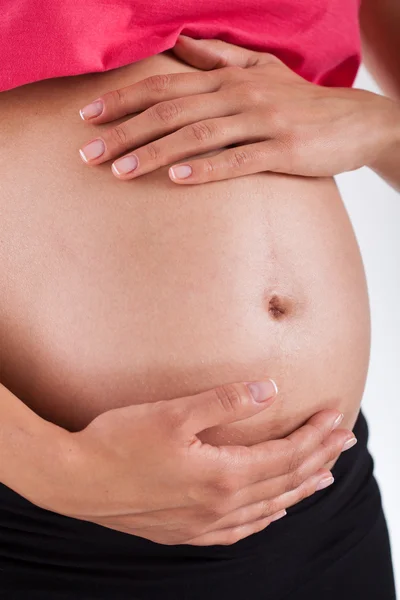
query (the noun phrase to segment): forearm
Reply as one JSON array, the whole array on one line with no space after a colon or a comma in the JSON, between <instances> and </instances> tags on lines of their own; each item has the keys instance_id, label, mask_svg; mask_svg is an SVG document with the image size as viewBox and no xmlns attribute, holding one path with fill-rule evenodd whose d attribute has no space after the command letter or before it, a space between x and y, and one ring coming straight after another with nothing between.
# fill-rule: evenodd
<instances>
[{"instance_id":1,"label":"forearm","mask_svg":"<svg viewBox=\"0 0 400 600\"><path fill-rule=\"evenodd\" d=\"M371 169L384 179L395 189L400 191L400 104L397 105L397 112L393 120L393 126L388 128L388 142L383 151L379 155L374 162L368 165Z\"/></svg>"},{"instance_id":2,"label":"forearm","mask_svg":"<svg viewBox=\"0 0 400 600\"><path fill-rule=\"evenodd\" d=\"M369 71L380 87L383 93L397 105L397 122L393 124L393 130L390 135L391 137L384 152L370 167L396 189L400 190L400 39L398 34L400 21L400 5L397 0L362 0L360 14L360 20L363 56L363 61Z\"/></svg>"},{"instance_id":3,"label":"forearm","mask_svg":"<svg viewBox=\"0 0 400 600\"><path fill-rule=\"evenodd\" d=\"M4 387L0 385L0 481L21 495L44 508L55 509L58 497L62 492L63 487L66 493L71 483L66 475L68 462L68 453L69 433L39 417L16 397Z\"/></svg>"},{"instance_id":4,"label":"forearm","mask_svg":"<svg viewBox=\"0 0 400 600\"><path fill-rule=\"evenodd\" d=\"M363 62L385 95L400 102L400 39L399 35L400 13L400 3L396 0L361 0L360 19Z\"/></svg>"}]
</instances>

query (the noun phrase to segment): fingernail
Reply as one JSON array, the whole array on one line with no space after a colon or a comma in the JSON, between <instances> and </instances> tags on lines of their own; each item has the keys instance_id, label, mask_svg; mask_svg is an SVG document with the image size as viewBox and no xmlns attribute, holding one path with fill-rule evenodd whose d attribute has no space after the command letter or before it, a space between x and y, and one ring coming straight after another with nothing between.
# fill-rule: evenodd
<instances>
[{"instance_id":1,"label":"fingernail","mask_svg":"<svg viewBox=\"0 0 400 600\"><path fill-rule=\"evenodd\" d=\"M98 116L103 112L104 106L103 101L99 100L96 100L91 103L80 110L79 113L83 120L88 120L94 117Z\"/></svg>"},{"instance_id":2,"label":"fingernail","mask_svg":"<svg viewBox=\"0 0 400 600\"><path fill-rule=\"evenodd\" d=\"M189 177L192 173L192 168L188 165L177 165L179 166L170 167L169 172L171 178L176 179L184 179Z\"/></svg>"},{"instance_id":3,"label":"fingernail","mask_svg":"<svg viewBox=\"0 0 400 600\"><path fill-rule=\"evenodd\" d=\"M354 446L357 442L356 436L346 441L343 446L342 451L343 452L349 449Z\"/></svg>"},{"instance_id":4,"label":"fingernail","mask_svg":"<svg viewBox=\"0 0 400 600\"><path fill-rule=\"evenodd\" d=\"M105 144L101 139L97 139L84 146L79 150L81 157L85 162L95 159L101 156L105 151Z\"/></svg>"},{"instance_id":5,"label":"fingernail","mask_svg":"<svg viewBox=\"0 0 400 600\"><path fill-rule=\"evenodd\" d=\"M138 158L134 155L130 155L119 159L112 164L112 169L117 175L126 174L136 169L138 165Z\"/></svg>"},{"instance_id":6,"label":"fingernail","mask_svg":"<svg viewBox=\"0 0 400 600\"><path fill-rule=\"evenodd\" d=\"M316 488L316 491L319 491L326 488L331 485L334 481L334 477L332 476L328 476L330 477L324 477L319 483Z\"/></svg>"},{"instance_id":7,"label":"fingernail","mask_svg":"<svg viewBox=\"0 0 400 600\"><path fill-rule=\"evenodd\" d=\"M285 516L286 516L287 512L286 510L282 510L276 513L270 518L271 522L277 521L278 520Z\"/></svg>"},{"instance_id":8,"label":"fingernail","mask_svg":"<svg viewBox=\"0 0 400 600\"><path fill-rule=\"evenodd\" d=\"M333 424L332 429L334 429L338 427L342 421L344 417L343 413L341 413L335 420Z\"/></svg>"},{"instance_id":9,"label":"fingernail","mask_svg":"<svg viewBox=\"0 0 400 600\"><path fill-rule=\"evenodd\" d=\"M278 388L275 382L271 379L262 382L258 382L246 383L246 384L253 398L257 402L263 402L271 398L275 397L278 393Z\"/></svg>"}]
</instances>

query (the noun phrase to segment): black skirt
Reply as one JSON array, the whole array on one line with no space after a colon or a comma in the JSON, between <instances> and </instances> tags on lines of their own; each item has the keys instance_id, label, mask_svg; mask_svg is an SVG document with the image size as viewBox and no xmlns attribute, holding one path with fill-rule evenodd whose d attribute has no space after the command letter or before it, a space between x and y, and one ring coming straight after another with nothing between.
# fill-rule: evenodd
<instances>
[{"instance_id":1,"label":"black skirt","mask_svg":"<svg viewBox=\"0 0 400 600\"><path fill-rule=\"evenodd\" d=\"M354 430L359 443L339 458L333 470L336 483L288 510L288 515L264 530L230 546L197 547L188 545L166 546L40 509L0 484L0 598L11 600L294 600L396 600L389 540L378 487L373 474L373 461L367 449L368 427L361 412Z\"/></svg>"}]
</instances>

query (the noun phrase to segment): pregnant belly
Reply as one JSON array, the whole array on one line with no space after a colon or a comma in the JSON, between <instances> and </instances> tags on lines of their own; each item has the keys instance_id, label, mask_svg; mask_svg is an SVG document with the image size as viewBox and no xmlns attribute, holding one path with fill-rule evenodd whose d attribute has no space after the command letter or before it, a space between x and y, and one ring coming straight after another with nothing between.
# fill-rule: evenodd
<instances>
[{"instance_id":1,"label":"pregnant belly","mask_svg":"<svg viewBox=\"0 0 400 600\"><path fill-rule=\"evenodd\" d=\"M191 70L166 53L107 73L44 81L1 94L2 133L0 199L0 358L2 383L45 418L74 431L83 427L95 416L111 408L192 394L225 382L274 378L281 390L273 408L251 419L203 433L209 441L250 443L287 434L320 408L337 407L345 413L345 425L353 426L364 390L369 354L369 308L363 266L351 225L333 180L293 177L266 173L195 187L177 186L170 182L164 169L127 183L113 178L109 163L92 169L81 162L77 148L99 130L79 120L78 109L105 91L127 85L154 73Z\"/></svg>"}]
</instances>

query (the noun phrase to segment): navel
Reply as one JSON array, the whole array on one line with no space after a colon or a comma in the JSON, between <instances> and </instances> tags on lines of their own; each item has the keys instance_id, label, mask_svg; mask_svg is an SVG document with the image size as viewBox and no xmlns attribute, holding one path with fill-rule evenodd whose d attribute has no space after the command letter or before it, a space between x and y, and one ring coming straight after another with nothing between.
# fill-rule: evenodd
<instances>
[{"instance_id":1,"label":"navel","mask_svg":"<svg viewBox=\"0 0 400 600\"><path fill-rule=\"evenodd\" d=\"M273 320L281 320L288 317L292 313L293 302L291 298L278 294L274 294L270 295L266 298L266 303L269 314Z\"/></svg>"}]
</instances>

